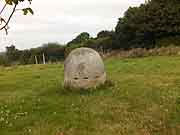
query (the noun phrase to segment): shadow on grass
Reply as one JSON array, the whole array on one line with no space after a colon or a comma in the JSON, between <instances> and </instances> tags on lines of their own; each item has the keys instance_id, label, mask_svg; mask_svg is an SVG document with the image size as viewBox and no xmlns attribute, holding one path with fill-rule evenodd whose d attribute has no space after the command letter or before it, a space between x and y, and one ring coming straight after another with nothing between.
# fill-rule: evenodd
<instances>
[{"instance_id":1,"label":"shadow on grass","mask_svg":"<svg viewBox=\"0 0 180 135\"><path fill-rule=\"evenodd\" d=\"M109 89L110 88L114 87L115 83L112 81L108 80L105 82L106 83L95 88L83 89L84 88L79 89L75 88L64 88L64 86L61 86L61 89L59 93L61 95L73 95L71 94L76 95L91 95L100 91L105 91Z\"/></svg>"}]
</instances>

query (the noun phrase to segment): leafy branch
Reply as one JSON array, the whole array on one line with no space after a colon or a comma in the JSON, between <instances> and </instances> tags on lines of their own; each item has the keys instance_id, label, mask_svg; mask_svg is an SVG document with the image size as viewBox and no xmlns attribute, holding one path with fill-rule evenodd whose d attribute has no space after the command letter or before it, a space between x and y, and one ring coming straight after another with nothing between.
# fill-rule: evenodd
<instances>
[{"instance_id":1,"label":"leafy branch","mask_svg":"<svg viewBox=\"0 0 180 135\"><path fill-rule=\"evenodd\" d=\"M32 0L5 0L5 3L3 7L0 11L0 26L3 25L0 29L0 31L3 30L5 30L7 36L8 32L9 26L8 26L10 21L12 18L14 14L17 10L19 10L23 11L23 14L26 15L29 13L34 14L33 10L29 7L27 8L20 9L16 9L19 3L21 2L28 1L31 5ZM7 19L7 22L6 20L3 16L2 18L2 13L4 12L6 7L8 6L6 5L13 6L13 9L11 13Z\"/></svg>"}]
</instances>

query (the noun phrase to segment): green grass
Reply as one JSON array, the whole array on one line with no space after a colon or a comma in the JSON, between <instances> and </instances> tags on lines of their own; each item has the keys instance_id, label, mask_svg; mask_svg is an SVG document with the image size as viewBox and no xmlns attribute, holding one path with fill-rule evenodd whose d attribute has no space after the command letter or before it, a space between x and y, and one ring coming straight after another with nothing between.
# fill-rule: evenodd
<instances>
[{"instance_id":1,"label":"green grass","mask_svg":"<svg viewBox=\"0 0 180 135\"><path fill-rule=\"evenodd\" d=\"M62 132L65 135L180 135L180 57L147 57L149 58L133 59L126 59L110 58L105 61L106 68L108 75L108 80L113 81L113 86L99 88L92 91L66 91L63 87L63 67L61 64L57 65L37 65L8 67L6 68L0 67L0 135L61 135Z\"/></svg>"}]
</instances>

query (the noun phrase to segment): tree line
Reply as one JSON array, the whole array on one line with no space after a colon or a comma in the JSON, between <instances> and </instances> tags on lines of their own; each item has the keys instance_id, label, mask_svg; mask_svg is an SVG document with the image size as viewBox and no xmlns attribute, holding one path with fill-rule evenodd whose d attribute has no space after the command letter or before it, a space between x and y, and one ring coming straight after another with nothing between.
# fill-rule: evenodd
<instances>
[{"instance_id":1,"label":"tree line","mask_svg":"<svg viewBox=\"0 0 180 135\"><path fill-rule=\"evenodd\" d=\"M56 62L64 60L65 54L64 55L65 51L64 52L65 47L57 43L48 43L41 46L41 47L29 49L23 50L19 50L13 45L6 47L6 52L1 55L0 56L0 65L6 65L19 64L23 65L28 64L36 64L35 57L40 65L41 64L43 63L43 55L45 55L45 60L48 62Z\"/></svg>"},{"instance_id":2,"label":"tree line","mask_svg":"<svg viewBox=\"0 0 180 135\"><path fill-rule=\"evenodd\" d=\"M22 50L17 49L15 45L13 45L6 47L6 49L5 53L0 54L0 65L11 65L18 64L22 65L29 64L34 64L37 62L40 64L44 63L43 62L43 54L45 57L45 61L48 62L52 63L56 62L63 61L68 54L74 49L80 47L88 47L96 49L98 51L102 51L99 49L102 49L101 46L105 47L106 44L108 39L110 38L106 36L110 33L107 31L101 31L103 32L99 33L97 38L94 38L90 37L90 34L86 32L84 32L80 34L74 39L65 45L62 45L58 43L51 43L43 44L42 46L35 48L28 49Z\"/></svg>"},{"instance_id":3,"label":"tree line","mask_svg":"<svg viewBox=\"0 0 180 135\"><path fill-rule=\"evenodd\" d=\"M180 0L150 0L143 4L138 7L131 7L125 12L123 17L119 18L119 20L116 26L114 31L103 31L99 32L96 38L89 38L88 34L85 35L86 39L78 40L74 39L73 41L68 43L68 48L75 48L81 46L85 46L93 48L100 50L109 51L118 49L125 50L136 48L144 48L149 49L157 47L167 46L171 45L178 46L180 45Z\"/></svg>"},{"instance_id":4,"label":"tree line","mask_svg":"<svg viewBox=\"0 0 180 135\"><path fill-rule=\"evenodd\" d=\"M61 45L58 43L49 43L37 48L26 50L18 50L15 46L11 46L6 48L6 53L0 56L0 64L5 63L31 64L35 63L34 58L36 56L39 62L42 63L42 55L45 54L47 61L54 62L60 61L64 59L73 49L80 47L89 47L94 49L100 52L104 52L105 53L110 51L119 49L122 50L126 50L136 48L142 48L149 49L157 47L172 45L176 46L180 45L180 0L151 0L146 3L142 4L138 7L131 7L125 12L123 17L119 18L118 22L116 26L113 31L104 30L98 33L94 39L89 33L85 32L81 33L71 41L65 45Z\"/></svg>"}]
</instances>

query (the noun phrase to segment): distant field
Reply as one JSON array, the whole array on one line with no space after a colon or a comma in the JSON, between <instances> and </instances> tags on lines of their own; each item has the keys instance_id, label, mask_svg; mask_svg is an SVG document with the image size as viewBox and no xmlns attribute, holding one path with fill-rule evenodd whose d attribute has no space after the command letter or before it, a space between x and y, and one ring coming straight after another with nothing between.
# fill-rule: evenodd
<instances>
[{"instance_id":1,"label":"distant field","mask_svg":"<svg viewBox=\"0 0 180 135\"><path fill-rule=\"evenodd\" d=\"M148 58L126 59L110 58L105 61L106 68L108 73L108 80L113 81L113 86L99 88L94 91L81 91L71 92L63 89L63 65L37 65L8 67L6 68L0 67L0 135L180 135L180 57L146 57Z\"/></svg>"}]
</instances>

